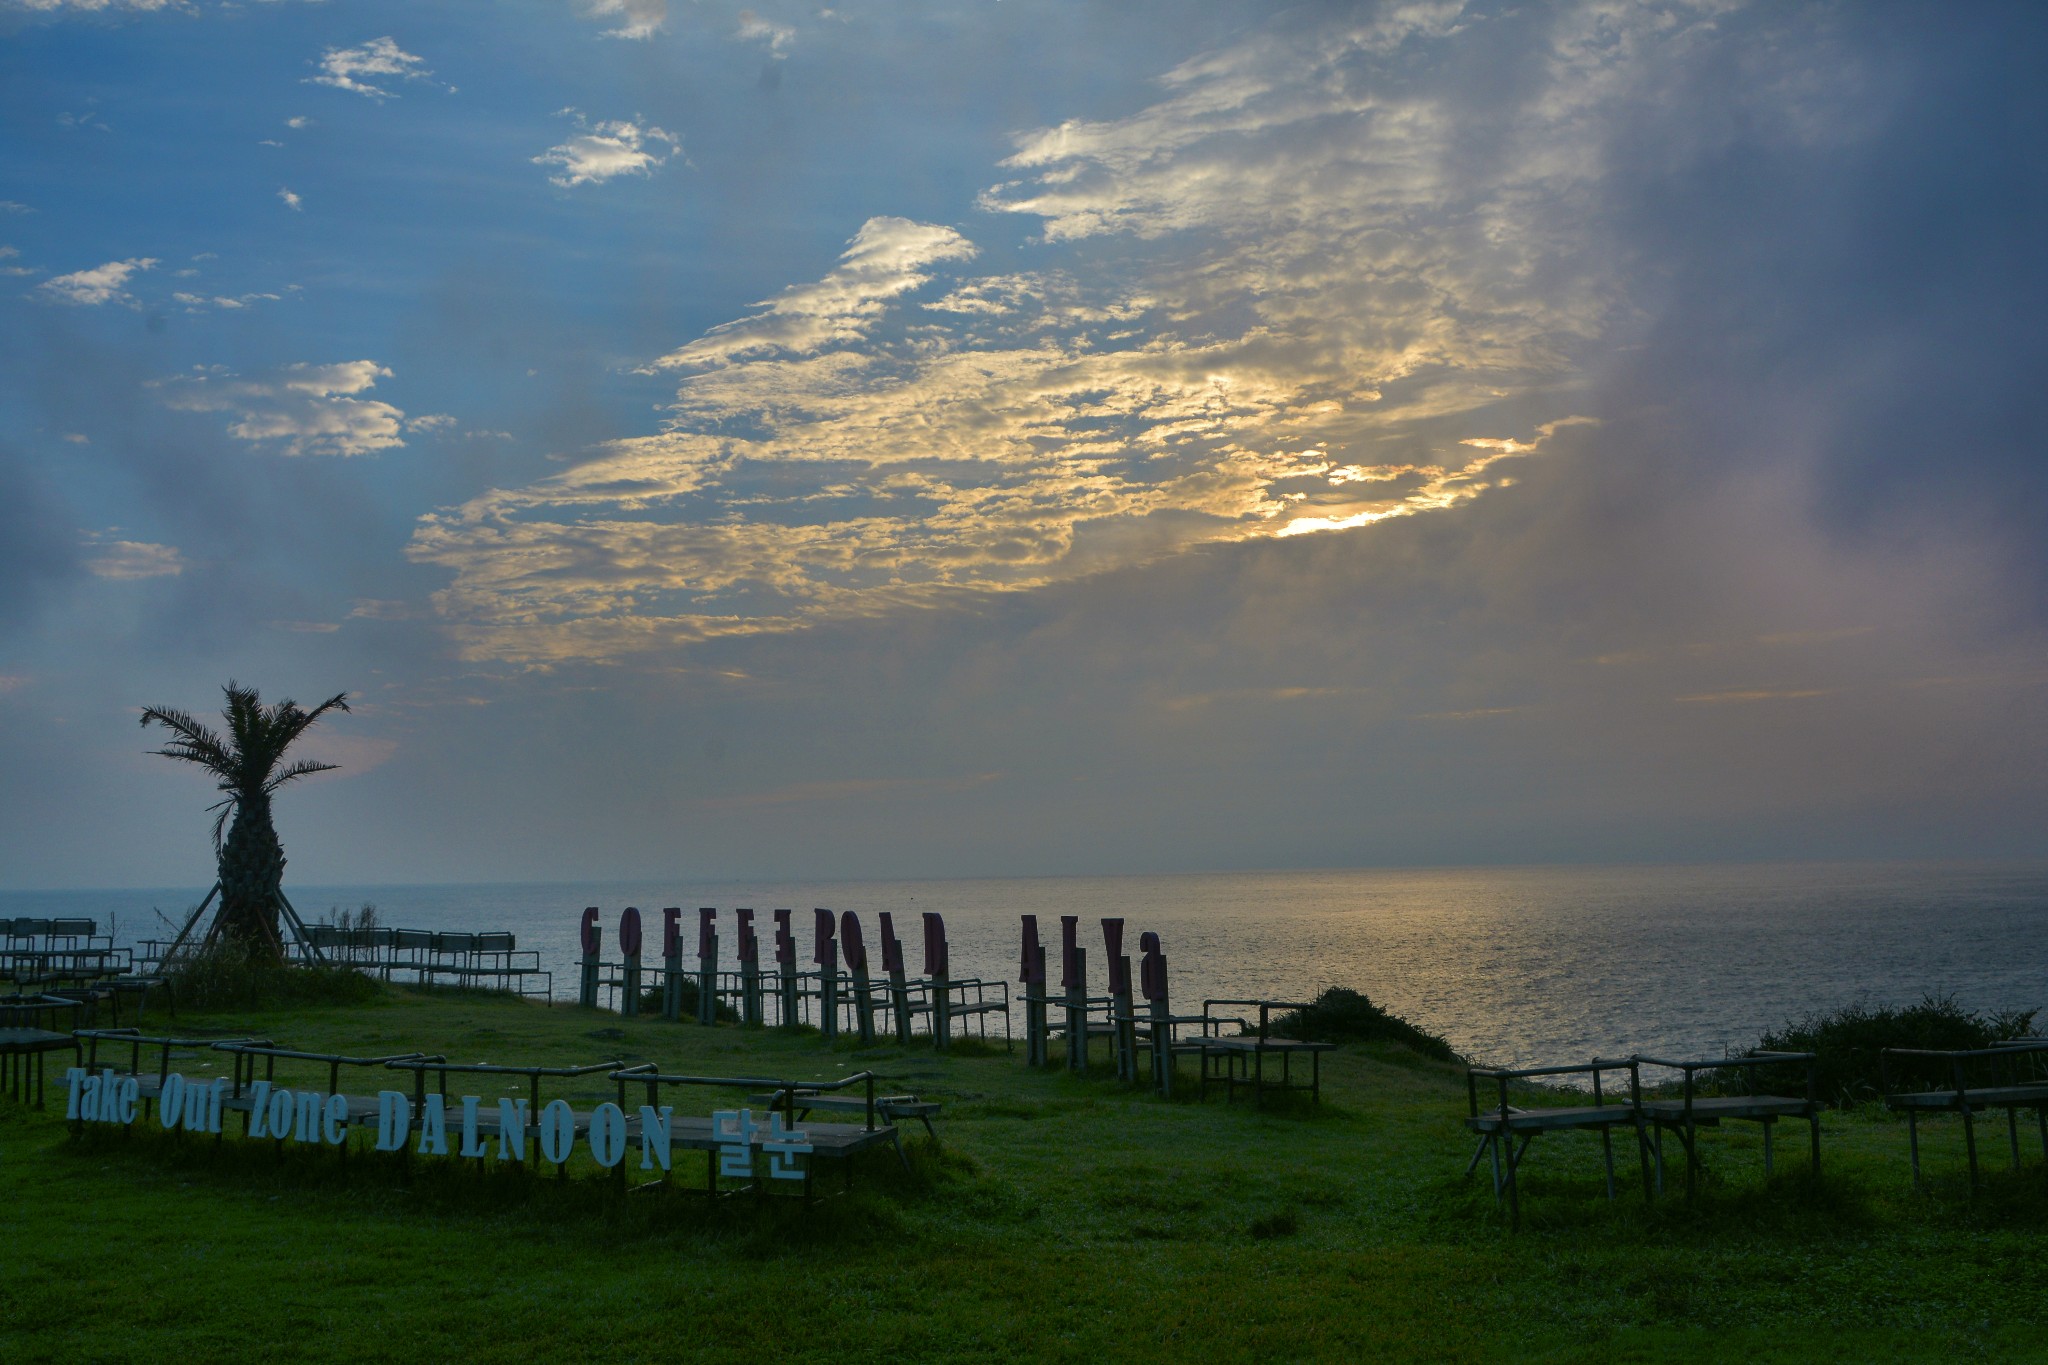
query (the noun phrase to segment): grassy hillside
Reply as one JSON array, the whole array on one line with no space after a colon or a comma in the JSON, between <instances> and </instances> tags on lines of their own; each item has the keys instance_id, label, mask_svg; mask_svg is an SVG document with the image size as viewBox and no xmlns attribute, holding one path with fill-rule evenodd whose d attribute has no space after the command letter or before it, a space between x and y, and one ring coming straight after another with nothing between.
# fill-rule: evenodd
<instances>
[{"instance_id":1,"label":"grassy hillside","mask_svg":"<svg viewBox=\"0 0 2048 1365\"><path fill-rule=\"evenodd\" d=\"M368 1052L420 1048L470 1062L657 1060L666 1071L826 1077L870 1067L945 1105L939 1149L916 1137L907 1175L885 1151L863 1158L852 1194L817 1201L617 1191L586 1161L569 1182L416 1157L406 1173L389 1157L164 1135L151 1125L69 1136L55 1085L47 1114L0 1101L0 1341L9 1360L284 1358L649 1361L755 1355L814 1360L1650 1360L1702 1346L1755 1360L2048 1359L2048 1180L2033 1146L2023 1175L1998 1174L1974 1202L1963 1191L1960 1131L1937 1123L1925 1145L1934 1192L1910 1191L1903 1126L1873 1113L1828 1116L1823 1187L1807 1182L1802 1141L1784 1142L1778 1177L1766 1187L1754 1129L1709 1136L1710 1185L1695 1208L1674 1196L1646 1210L1629 1153L1619 1202L1600 1197L1597 1138L1542 1139L1525 1171L1524 1231L1507 1233L1482 1172L1466 1183L1462 1073L1393 1044L1350 1045L1328 1060L1321 1108L1159 1100L1103 1078L1029 1072L1014 1055L823 1047L815 1038L638 1020L482 996L385 991L367 1004L178 1018L177 1031L259 1032L298 1048ZM678 1153L681 1184L701 1179L702 1156ZM591 1103L611 1093L597 1084L549 1092ZM388 1081L345 1078L354 1094Z\"/></svg>"}]
</instances>

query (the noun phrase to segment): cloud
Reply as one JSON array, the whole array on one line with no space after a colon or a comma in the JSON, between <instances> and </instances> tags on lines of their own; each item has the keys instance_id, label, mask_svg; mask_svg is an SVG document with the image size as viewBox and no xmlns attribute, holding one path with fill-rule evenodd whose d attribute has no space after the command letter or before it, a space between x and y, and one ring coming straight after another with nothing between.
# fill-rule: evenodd
<instances>
[{"instance_id":1,"label":"cloud","mask_svg":"<svg viewBox=\"0 0 2048 1365\"><path fill-rule=\"evenodd\" d=\"M359 456L403 445L404 412L387 402L359 397L393 372L370 359L324 365L294 364L264 379L250 380L215 374L201 374L165 385L167 406L180 411L233 413L228 431L242 441L271 445L285 455Z\"/></svg>"},{"instance_id":2,"label":"cloud","mask_svg":"<svg viewBox=\"0 0 2048 1365\"><path fill-rule=\"evenodd\" d=\"M395 92L366 78L394 76L403 79L422 79L431 75L421 57L405 52L391 37L375 38L355 48L326 48L318 64L320 74L306 79L307 83L320 84L378 99L395 98Z\"/></svg>"},{"instance_id":3,"label":"cloud","mask_svg":"<svg viewBox=\"0 0 2048 1365\"><path fill-rule=\"evenodd\" d=\"M127 580L180 575L185 567L185 562L178 548L167 545L116 539L112 531L88 535L84 542L84 567L93 574L106 579Z\"/></svg>"},{"instance_id":4,"label":"cloud","mask_svg":"<svg viewBox=\"0 0 2048 1365\"><path fill-rule=\"evenodd\" d=\"M294 116L286 120L286 127L296 130L302 129L310 125L312 120L305 116Z\"/></svg>"},{"instance_id":5,"label":"cloud","mask_svg":"<svg viewBox=\"0 0 2048 1365\"><path fill-rule=\"evenodd\" d=\"M977 274L978 248L953 228L891 216L868 220L834 268L657 357L678 380L665 431L609 443L550 478L489 492L421 519L409 552L452 575L434 602L470 657L523 662L610 658L1024 593L1234 542L1350 538L1430 514L1470 518L1551 463L1600 473L1599 496L1647 498L1658 459L1620 460L1642 429L1610 422L1671 382L1663 369L1620 385L1692 264L1730 257L1701 299L1782 287L1783 272L1737 268L1783 236L1702 229L1699 213L1733 191L1708 183L1729 138L1756 139L1760 155L1825 160L1870 131L1865 71L1818 63L1812 34L1797 34L1731 75L1736 30L1761 39L1803 21L1680 1L1652 6L1558 5L1471 21L1456 4L1297 9L1166 73L1152 102L1115 120L1071 121L1020 135L978 203L1035 231L1036 241ZM1666 243L1651 188L1676 190L1695 165L1703 185ZM1692 365L1679 342L1754 332L1755 320L1723 319L1706 329L1671 324L1670 372ZM1690 449L1747 403L1719 390L1698 424L1659 449ZM1475 718L1510 705L1480 697L1406 711ZM1734 99L1744 131L1698 119ZM1704 696L1696 679L1659 695ZM1842 355L1834 343L1789 354Z\"/></svg>"},{"instance_id":6,"label":"cloud","mask_svg":"<svg viewBox=\"0 0 2048 1365\"><path fill-rule=\"evenodd\" d=\"M128 10L147 12L180 7L186 0L13 0L29 12L58 13L69 11L92 13L113 10Z\"/></svg>"},{"instance_id":7,"label":"cloud","mask_svg":"<svg viewBox=\"0 0 2048 1365\"><path fill-rule=\"evenodd\" d=\"M716 328L703 337L660 358L655 365L665 368L713 366L778 351L800 355L864 337L893 300L924 285L931 277L930 268L941 263L972 258L976 248L954 229L895 217L875 217L866 222L841 256L840 265L816 283L791 287L775 299L756 305L764 311Z\"/></svg>"},{"instance_id":8,"label":"cloud","mask_svg":"<svg viewBox=\"0 0 2048 1365\"><path fill-rule=\"evenodd\" d=\"M100 266L49 279L38 286L42 294L53 300L73 305L96 306L111 302L133 306L135 301L123 288L132 274L154 268L160 262L155 258L131 258L126 260L108 262Z\"/></svg>"},{"instance_id":9,"label":"cloud","mask_svg":"<svg viewBox=\"0 0 2048 1365\"><path fill-rule=\"evenodd\" d=\"M603 32L605 37L633 40L649 39L664 26L667 16L667 0L580 0L580 7L586 17L616 25Z\"/></svg>"},{"instance_id":10,"label":"cloud","mask_svg":"<svg viewBox=\"0 0 2048 1365\"><path fill-rule=\"evenodd\" d=\"M276 195L286 207L296 212L302 211L303 203L301 196L289 189L280 187Z\"/></svg>"},{"instance_id":11,"label":"cloud","mask_svg":"<svg viewBox=\"0 0 2048 1365\"><path fill-rule=\"evenodd\" d=\"M582 132L530 160L537 165L561 167L559 173L550 177L551 183L563 187L601 183L622 175L647 175L672 156L681 143L677 137L657 127L633 121L588 122L573 109L562 111L573 116ZM655 144L667 144L667 152L655 150Z\"/></svg>"},{"instance_id":12,"label":"cloud","mask_svg":"<svg viewBox=\"0 0 2048 1365\"><path fill-rule=\"evenodd\" d=\"M175 292L172 297L175 301L185 306L188 312L202 312L208 310L239 311L257 302L281 300L280 294L264 292L250 293L237 296L206 296L185 292Z\"/></svg>"},{"instance_id":13,"label":"cloud","mask_svg":"<svg viewBox=\"0 0 2048 1365\"><path fill-rule=\"evenodd\" d=\"M738 15L739 25L735 35L739 40L767 43L772 59L782 59L786 54L786 49L796 36L796 31L788 25L767 19L750 10L742 9Z\"/></svg>"}]
</instances>

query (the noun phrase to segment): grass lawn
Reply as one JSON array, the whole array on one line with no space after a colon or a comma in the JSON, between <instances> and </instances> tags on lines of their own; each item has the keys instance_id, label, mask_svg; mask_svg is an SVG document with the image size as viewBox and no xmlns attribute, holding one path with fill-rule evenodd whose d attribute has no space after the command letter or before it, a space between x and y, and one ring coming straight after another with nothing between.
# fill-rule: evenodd
<instances>
[{"instance_id":1,"label":"grass lawn","mask_svg":"<svg viewBox=\"0 0 2048 1365\"><path fill-rule=\"evenodd\" d=\"M69 1134L56 1084L46 1113L0 1099L0 1360L594 1359L1071 1360L1645 1361L1706 1354L1745 1360L2048 1360L2048 1183L2034 1142L2024 1169L1967 1198L1959 1127L1940 1120L1922 1130L1932 1192L1910 1190L1903 1124L1872 1113L1827 1116L1821 1188L1807 1178L1802 1125L1786 1128L1777 1177L1766 1185L1754 1128L1707 1135L1708 1183L1694 1208L1676 1194L1646 1210L1628 1147L1619 1201L1602 1199L1596 1137L1542 1138L1524 1171L1524 1230L1508 1233L1482 1171L1467 1182L1462 1073L1395 1047L1347 1047L1326 1060L1321 1108L1159 1100L1103 1077L1028 1072L1016 1055L825 1047L813 1036L633 1020L482 995L391 990L368 1004L177 1018L179 1034L256 1032L303 1050L445 1052L452 1060L512 1063L654 1060L667 1072L829 1077L868 1067L945 1106L936 1149L915 1129L909 1174L884 1150L861 1158L853 1193L819 1200L616 1190L583 1153L569 1181L430 1158L395 1159L241 1140L235 1115L225 1142L137 1127ZM1980 1126L1990 1172L2005 1159L2003 1124ZM571 1084L545 1091L587 1108L612 1090ZM404 1082L345 1072L343 1089L365 1093ZM701 1181L702 1155L678 1152L678 1184ZM695 1113L731 1099L706 1090Z\"/></svg>"}]
</instances>

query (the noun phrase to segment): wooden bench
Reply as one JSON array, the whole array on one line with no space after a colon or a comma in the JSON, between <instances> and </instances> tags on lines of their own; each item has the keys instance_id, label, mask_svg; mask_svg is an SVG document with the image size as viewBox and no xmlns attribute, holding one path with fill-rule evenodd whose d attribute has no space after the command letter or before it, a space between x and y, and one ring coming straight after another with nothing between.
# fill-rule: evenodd
<instances>
[{"instance_id":1,"label":"wooden bench","mask_svg":"<svg viewBox=\"0 0 2048 1365\"><path fill-rule=\"evenodd\" d=\"M1668 1130L1679 1137L1686 1153L1687 1198L1695 1197L1700 1161L1697 1142L1699 1130L1716 1128L1724 1121L1756 1122L1763 1128L1763 1164L1767 1177L1773 1169L1772 1131L1777 1121L1788 1118L1806 1120L1810 1126L1812 1172L1817 1180L1820 1172L1820 1103L1816 1094L1816 1058L1813 1053L1756 1052L1710 1060L1670 1060L1638 1055L1632 1059L1637 1065L1633 1098L1651 1136L1656 1192L1664 1188L1663 1133ZM1698 1072L1741 1068L1747 1073L1751 1094L1702 1096L1699 1092ZM1681 1072L1682 1092L1680 1098L1643 1099L1640 1086L1641 1066L1657 1066ZM1804 1069L1803 1096L1766 1093L1757 1089L1759 1070Z\"/></svg>"},{"instance_id":2,"label":"wooden bench","mask_svg":"<svg viewBox=\"0 0 2048 1365\"><path fill-rule=\"evenodd\" d=\"M1594 1060L1585 1064L1510 1069L1477 1067L1468 1069L1468 1129L1481 1137L1465 1172L1467 1177L1490 1152L1492 1158L1494 1193L1498 1205L1506 1195L1512 1226L1519 1227L1518 1173L1529 1146L1538 1134L1570 1131L1598 1131L1602 1140L1607 1199L1615 1198L1612 1130L1625 1125L1637 1130L1639 1166L1645 1163L1641 1119L1634 1103L1636 1064L1633 1060ZM1513 1082L1584 1075L1590 1078L1592 1104L1517 1107L1510 1105L1510 1087ZM1621 1070L1631 1073L1630 1093L1619 1103L1609 1103L1603 1084L1604 1073ZM1482 1081L1497 1089L1493 1108L1481 1109L1479 1091Z\"/></svg>"},{"instance_id":3,"label":"wooden bench","mask_svg":"<svg viewBox=\"0 0 2048 1365\"><path fill-rule=\"evenodd\" d=\"M852 1157L865 1150L886 1144L894 1149L906 1172L909 1168L894 1117L920 1117L930 1130L929 1115L911 1110L926 1103L910 1097L877 1097L878 1076L866 1070L831 1082L799 1082L787 1079L698 1076L661 1073L651 1062L614 1071L620 1107L625 1108L629 1086L645 1086L645 1103L659 1108L663 1087L700 1087L754 1091L750 1102L761 1102L781 1111L791 1126L798 1122L798 1113L819 1109L863 1113L862 1124L807 1123L803 1130L815 1156L839 1160L848 1189L852 1186ZM716 1163L712 1161L708 1188L716 1192ZM807 1166L803 1192L808 1199L812 1189ZM713 1141L709 1150L723 1144Z\"/></svg>"},{"instance_id":4,"label":"wooden bench","mask_svg":"<svg viewBox=\"0 0 2048 1365\"><path fill-rule=\"evenodd\" d=\"M1235 1000L1213 999L1205 1000L1203 1013L1217 1026L1226 1021L1213 1018L1215 1007L1256 1007L1260 1013L1256 1033L1249 1031L1246 1020L1237 1020L1243 1032L1231 1036L1206 1028L1197 1049L1202 1059L1201 1091L1204 1096L1212 1082L1226 1085L1226 1099L1233 1099L1239 1084L1253 1089L1255 1105L1262 1104L1266 1091L1308 1091L1314 1104L1320 1101L1320 1054L1336 1049L1336 1043L1275 1036L1271 1031L1271 1013L1276 1010L1303 1012L1310 1008L1306 1004L1267 1000ZM1307 1085L1292 1082L1291 1065L1296 1055L1309 1058L1312 1071ZM1282 1074L1278 1081L1267 1080L1265 1062L1269 1055L1281 1058ZM1221 1068L1211 1068L1212 1057L1221 1062Z\"/></svg>"},{"instance_id":5,"label":"wooden bench","mask_svg":"<svg viewBox=\"0 0 2048 1365\"><path fill-rule=\"evenodd\" d=\"M749 1102L773 1107L787 1105L795 1111L795 1118L801 1122L814 1110L833 1112L863 1112L866 1103L860 1097L822 1094L810 1089L798 1089L793 1097L777 1092L749 1095ZM922 1122L933 1142L938 1142L932 1119L938 1115L942 1107L940 1102L922 1100L916 1095L877 1096L874 1102L876 1114L892 1123L899 1119L916 1119Z\"/></svg>"},{"instance_id":6,"label":"wooden bench","mask_svg":"<svg viewBox=\"0 0 2048 1365\"><path fill-rule=\"evenodd\" d=\"M1963 1121L1971 1190L1979 1184L1978 1152L1974 1124L1976 1110L2005 1110L2013 1170L2022 1166L2016 1113L2023 1108L2035 1109L2045 1160L2048 1160L2048 1040L2017 1040L1981 1049L1953 1050L1890 1048L1880 1051L1880 1078L1887 1109L1907 1115L1912 1174L1916 1186L1922 1183L1918 1123L1921 1114L1958 1113ZM1930 1073L1939 1077L1930 1087L1926 1078Z\"/></svg>"},{"instance_id":7,"label":"wooden bench","mask_svg":"<svg viewBox=\"0 0 2048 1365\"><path fill-rule=\"evenodd\" d=\"M1007 981L988 981L980 978L949 979L945 988L947 992L946 1013L949 1023L971 1017L976 1018L980 1040L987 1041L986 1020L991 1015L1000 1016L1003 1021L1005 1043L1008 1049L1015 1050L1010 1025L1010 1005ZM990 998L990 992L996 993L995 998ZM961 1036L966 1036L963 1025Z\"/></svg>"},{"instance_id":8,"label":"wooden bench","mask_svg":"<svg viewBox=\"0 0 2048 1365\"><path fill-rule=\"evenodd\" d=\"M81 1012L90 1010L90 1002L69 998L37 995L0 1001L0 1076L10 1097L19 1101L27 1098L32 1088L35 1108L44 1108L46 1087L45 1055L52 1052L67 1051L78 1052L80 1044L70 1029Z\"/></svg>"},{"instance_id":9,"label":"wooden bench","mask_svg":"<svg viewBox=\"0 0 2048 1365\"><path fill-rule=\"evenodd\" d=\"M641 1138L642 1120L625 1095L629 1085L647 1084L651 1103L658 1104L660 1087L687 1084L743 1088L768 1085L786 1102L801 1087L791 1082L744 1078L663 1077L646 1064L627 1068L614 1060L572 1067L527 1067L447 1062L444 1058L415 1053L378 1057L314 1053L280 1047L267 1040L146 1037L131 1030L88 1030L85 1038L94 1045L129 1048L128 1069L107 1068L118 1081L134 1081L137 1116L145 1116L164 1090L173 1055L180 1050L226 1052L232 1065L232 1092L221 1096L220 1111L244 1115L244 1136L254 1129L259 1063L264 1085L325 1098L338 1092L340 1068L354 1066L412 1072L414 1120L425 1106L428 1075L436 1077L436 1094L446 1100L449 1075L513 1076L528 1080L529 1100L520 1148L534 1166L542 1160L540 1087L543 1080L600 1076L616 1090L627 1146ZM870 1121L863 1123L807 1123L801 1133L813 1156L848 1163L855 1154L880 1146L893 1146L902 1157L896 1127ZM855 1109L926 1119L938 1108L908 1097L856 1098L829 1093L840 1087L873 1082L866 1072L799 1100L800 1107ZM717 1132L713 1116L672 1115L669 1121L669 1149L715 1154L732 1145L732 1136ZM332 1119L344 1132L379 1127L383 1102L378 1094L348 1095L344 1113ZM495 1143L506 1131L502 1111L494 1104L477 1108L472 1129L480 1145ZM327 1068L326 1089L279 1076L279 1062ZM571 1140L588 1140L595 1104L569 1108ZM747 1139L757 1151L772 1148L776 1136L763 1129ZM707 1161L706 1189L718 1193L718 1161ZM142 1049L156 1048L158 1065L153 1070L142 1066ZM448 1142L455 1143L456 1111L450 1110ZM290 1134L280 1130L268 1136L282 1145ZM614 1170L623 1182L628 1163L622 1160ZM341 1160L347 1160L348 1142L336 1144ZM803 1187L808 1197L812 1187L807 1165ZM400 1149L401 1160L410 1158L410 1141ZM557 1170L566 1176L566 1161Z\"/></svg>"}]
</instances>

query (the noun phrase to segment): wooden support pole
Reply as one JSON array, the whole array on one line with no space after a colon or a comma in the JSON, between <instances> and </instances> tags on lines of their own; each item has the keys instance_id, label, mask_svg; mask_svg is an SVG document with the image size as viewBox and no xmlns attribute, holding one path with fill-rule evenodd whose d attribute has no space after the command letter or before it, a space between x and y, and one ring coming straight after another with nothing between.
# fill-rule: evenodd
<instances>
[{"instance_id":1,"label":"wooden support pole","mask_svg":"<svg viewBox=\"0 0 2048 1365\"><path fill-rule=\"evenodd\" d=\"M1131 1003L1130 960L1122 952L1124 919L1115 917L1102 919L1109 995L1111 999L1111 1036L1112 1059L1119 1081L1136 1080L1135 1039L1135 1023L1132 1018Z\"/></svg>"},{"instance_id":2,"label":"wooden support pole","mask_svg":"<svg viewBox=\"0 0 2048 1365\"><path fill-rule=\"evenodd\" d=\"M943 919L937 912L923 912L925 942L925 965L932 989L931 1012L934 1047L942 1052L949 1047L951 1036L951 989L949 969L949 947L946 940Z\"/></svg>"},{"instance_id":3,"label":"wooden support pole","mask_svg":"<svg viewBox=\"0 0 2048 1365\"><path fill-rule=\"evenodd\" d=\"M1033 974L1025 987L1027 1042L1027 1064L1036 1067L1048 1065L1050 1060L1048 1007L1046 991L1045 952L1043 946L1034 943L1031 948L1033 959Z\"/></svg>"},{"instance_id":4,"label":"wooden support pole","mask_svg":"<svg viewBox=\"0 0 2048 1365\"><path fill-rule=\"evenodd\" d=\"M843 913L840 925L840 943L851 977L856 1024L856 1034L863 1047L874 1043L873 1013L874 1009L870 983L868 956L858 916L850 910Z\"/></svg>"},{"instance_id":5,"label":"wooden support pole","mask_svg":"<svg viewBox=\"0 0 2048 1365\"><path fill-rule=\"evenodd\" d=\"M1171 1097L1174 1071L1173 1030L1169 1005L1167 963L1159 935L1148 930L1140 936L1141 959L1139 977L1140 991L1150 1007L1153 1081L1161 1097Z\"/></svg>"},{"instance_id":6,"label":"wooden support pole","mask_svg":"<svg viewBox=\"0 0 2048 1365\"><path fill-rule=\"evenodd\" d=\"M1067 1046L1067 1064L1070 1071L1085 1072L1088 1062L1088 1022L1086 1002L1086 983L1085 950L1075 946L1071 956L1073 967L1066 988Z\"/></svg>"},{"instance_id":7,"label":"wooden support pole","mask_svg":"<svg viewBox=\"0 0 2048 1365\"><path fill-rule=\"evenodd\" d=\"M873 1023L873 1002L870 979L867 969L863 966L855 969L852 975L852 986L857 1016L857 1036L862 1046L870 1046L875 1041Z\"/></svg>"},{"instance_id":8,"label":"wooden support pole","mask_svg":"<svg viewBox=\"0 0 2048 1365\"><path fill-rule=\"evenodd\" d=\"M753 926L754 911L750 908L736 908L735 914L738 925L738 947L741 979L741 1011L743 1026L760 1027L765 1021L763 993L758 950L758 936Z\"/></svg>"},{"instance_id":9,"label":"wooden support pole","mask_svg":"<svg viewBox=\"0 0 2048 1365\"><path fill-rule=\"evenodd\" d=\"M883 969L889 980L888 990L892 1007L894 1027L898 1044L906 1046L910 1043L912 1020L907 979L901 944L894 931L891 911L879 913L883 958Z\"/></svg>"},{"instance_id":10,"label":"wooden support pole","mask_svg":"<svg viewBox=\"0 0 2048 1365\"><path fill-rule=\"evenodd\" d=\"M680 1021L683 977L680 930L680 907L668 907L663 910L663 986L661 994L661 1014L664 1019L673 1022Z\"/></svg>"},{"instance_id":11,"label":"wooden support pole","mask_svg":"<svg viewBox=\"0 0 2048 1365\"><path fill-rule=\"evenodd\" d=\"M1152 1019L1152 1065L1157 1092L1161 1097L1172 1098L1175 1073L1175 1055L1173 1049L1173 1026L1170 1020L1170 1007L1168 997L1162 992L1157 998L1148 1002Z\"/></svg>"},{"instance_id":12,"label":"wooden support pole","mask_svg":"<svg viewBox=\"0 0 2048 1365\"><path fill-rule=\"evenodd\" d=\"M159 963L161 967L168 968L184 944L204 912L221 890L220 884L217 880L197 907L193 910L172 942L162 955Z\"/></svg>"},{"instance_id":13,"label":"wooden support pole","mask_svg":"<svg viewBox=\"0 0 2048 1365\"><path fill-rule=\"evenodd\" d=\"M599 986L599 952L601 945L601 929L598 924L599 908L592 905L583 914L580 933L581 959L579 989L579 1004L585 1008L596 1008Z\"/></svg>"},{"instance_id":14,"label":"wooden support pole","mask_svg":"<svg viewBox=\"0 0 2048 1365\"><path fill-rule=\"evenodd\" d=\"M275 893L278 906L287 923L291 926L298 942L315 964L324 966L328 964L323 951L314 943L305 923L280 887Z\"/></svg>"},{"instance_id":15,"label":"wooden support pole","mask_svg":"<svg viewBox=\"0 0 2048 1365\"><path fill-rule=\"evenodd\" d=\"M838 1034L839 1014L838 977L838 948L835 936L834 916L829 910L817 909L815 915L814 960L819 970L819 1027L822 1038L827 1042L835 1040Z\"/></svg>"},{"instance_id":16,"label":"wooden support pole","mask_svg":"<svg viewBox=\"0 0 2048 1365\"><path fill-rule=\"evenodd\" d=\"M1121 985L1114 995L1113 1004L1118 1080L1135 1083L1139 1080L1136 1038L1136 1019L1133 999L1129 988L1130 958L1126 955L1120 959L1121 969Z\"/></svg>"},{"instance_id":17,"label":"wooden support pole","mask_svg":"<svg viewBox=\"0 0 2048 1365\"><path fill-rule=\"evenodd\" d=\"M639 1012L642 971L640 914L637 908L629 906L622 913L619 932L623 964L623 995L620 1012L624 1017L637 1017Z\"/></svg>"},{"instance_id":18,"label":"wooden support pole","mask_svg":"<svg viewBox=\"0 0 2048 1365\"><path fill-rule=\"evenodd\" d=\"M791 926L792 910L778 907L773 913L776 929L775 943L779 999L779 1022L782 1027L793 1028L801 1023L797 980L795 944Z\"/></svg>"},{"instance_id":19,"label":"wooden support pole","mask_svg":"<svg viewBox=\"0 0 2048 1365\"><path fill-rule=\"evenodd\" d=\"M696 1014L698 1023L708 1026L716 1024L718 999L717 990L718 939L716 928L716 907L699 907L700 919L698 953Z\"/></svg>"},{"instance_id":20,"label":"wooden support pole","mask_svg":"<svg viewBox=\"0 0 2048 1365\"><path fill-rule=\"evenodd\" d=\"M1044 994L1044 951L1039 941L1037 915L1022 915L1019 983L1023 991L1026 1015L1027 1066L1044 1066L1048 1054L1047 1021Z\"/></svg>"}]
</instances>

